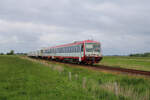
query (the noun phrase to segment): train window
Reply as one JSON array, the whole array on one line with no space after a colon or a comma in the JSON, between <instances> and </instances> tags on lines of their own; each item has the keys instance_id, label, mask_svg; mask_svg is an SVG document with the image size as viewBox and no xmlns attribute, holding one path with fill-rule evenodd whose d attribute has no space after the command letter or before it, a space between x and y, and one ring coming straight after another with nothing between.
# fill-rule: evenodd
<instances>
[{"instance_id":1,"label":"train window","mask_svg":"<svg viewBox=\"0 0 150 100\"><path fill-rule=\"evenodd\" d=\"M66 46L66 54L68 49Z\"/></svg>"},{"instance_id":2,"label":"train window","mask_svg":"<svg viewBox=\"0 0 150 100\"><path fill-rule=\"evenodd\" d=\"M64 46L64 52L65 54L65 49L66 49Z\"/></svg>"},{"instance_id":3,"label":"train window","mask_svg":"<svg viewBox=\"0 0 150 100\"><path fill-rule=\"evenodd\" d=\"M74 50L73 45L71 50L72 54Z\"/></svg>"},{"instance_id":4,"label":"train window","mask_svg":"<svg viewBox=\"0 0 150 100\"><path fill-rule=\"evenodd\" d=\"M58 48L58 52L60 53L60 48Z\"/></svg>"},{"instance_id":5,"label":"train window","mask_svg":"<svg viewBox=\"0 0 150 100\"><path fill-rule=\"evenodd\" d=\"M65 52L67 53L67 46Z\"/></svg>"},{"instance_id":6,"label":"train window","mask_svg":"<svg viewBox=\"0 0 150 100\"><path fill-rule=\"evenodd\" d=\"M74 53L74 45L72 48L72 52Z\"/></svg>"},{"instance_id":7,"label":"train window","mask_svg":"<svg viewBox=\"0 0 150 100\"><path fill-rule=\"evenodd\" d=\"M63 48L63 53L65 53L65 48Z\"/></svg>"},{"instance_id":8,"label":"train window","mask_svg":"<svg viewBox=\"0 0 150 100\"><path fill-rule=\"evenodd\" d=\"M71 47L69 47L69 53L71 53Z\"/></svg>"},{"instance_id":9,"label":"train window","mask_svg":"<svg viewBox=\"0 0 150 100\"><path fill-rule=\"evenodd\" d=\"M50 49L50 53L52 53L52 49Z\"/></svg>"},{"instance_id":10,"label":"train window","mask_svg":"<svg viewBox=\"0 0 150 100\"><path fill-rule=\"evenodd\" d=\"M72 48L70 46L70 53L72 53Z\"/></svg>"},{"instance_id":11,"label":"train window","mask_svg":"<svg viewBox=\"0 0 150 100\"><path fill-rule=\"evenodd\" d=\"M86 51L89 52L94 52L92 51L96 52L100 52L100 44L94 43L87 43L86 46Z\"/></svg>"},{"instance_id":12,"label":"train window","mask_svg":"<svg viewBox=\"0 0 150 100\"><path fill-rule=\"evenodd\" d=\"M71 54L71 46L69 51L70 51Z\"/></svg>"},{"instance_id":13,"label":"train window","mask_svg":"<svg viewBox=\"0 0 150 100\"><path fill-rule=\"evenodd\" d=\"M61 53L63 53L63 48L61 48Z\"/></svg>"},{"instance_id":14,"label":"train window","mask_svg":"<svg viewBox=\"0 0 150 100\"><path fill-rule=\"evenodd\" d=\"M66 53L68 53L68 47L66 47Z\"/></svg>"},{"instance_id":15,"label":"train window","mask_svg":"<svg viewBox=\"0 0 150 100\"><path fill-rule=\"evenodd\" d=\"M62 53L60 51L60 47L59 49L59 53Z\"/></svg>"},{"instance_id":16,"label":"train window","mask_svg":"<svg viewBox=\"0 0 150 100\"><path fill-rule=\"evenodd\" d=\"M74 46L74 52L76 52L76 46Z\"/></svg>"},{"instance_id":17,"label":"train window","mask_svg":"<svg viewBox=\"0 0 150 100\"><path fill-rule=\"evenodd\" d=\"M75 48L75 52L77 52L77 45Z\"/></svg>"},{"instance_id":18,"label":"train window","mask_svg":"<svg viewBox=\"0 0 150 100\"><path fill-rule=\"evenodd\" d=\"M76 46L76 52L79 52L77 51L78 47L79 46Z\"/></svg>"},{"instance_id":19,"label":"train window","mask_svg":"<svg viewBox=\"0 0 150 100\"><path fill-rule=\"evenodd\" d=\"M76 52L76 45L74 48L74 52Z\"/></svg>"},{"instance_id":20,"label":"train window","mask_svg":"<svg viewBox=\"0 0 150 100\"><path fill-rule=\"evenodd\" d=\"M73 47L71 47L71 53L73 53Z\"/></svg>"},{"instance_id":21,"label":"train window","mask_svg":"<svg viewBox=\"0 0 150 100\"><path fill-rule=\"evenodd\" d=\"M65 47L65 54L67 50L67 47Z\"/></svg>"},{"instance_id":22,"label":"train window","mask_svg":"<svg viewBox=\"0 0 150 100\"><path fill-rule=\"evenodd\" d=\"M75 48L75 52L77 52L77 45Z\"/></svg>"},{"instance_id":23,"label":"train window","mask_svg":"<svg viewBox=\"0 0 150 100\"><path fill-rule=\"evenodd\" d=\"M66 47L64 47L64 53L66 53Z\"/></svg>"},{"instance_id":24,"label":"train window","mask_svg":"<svg viewBox=\"0 0 150 100\"><path fill-rule=\"evenodd\" d=\"M75 49L74 45L72 48L73 49L72 51L74 54Z\"/></svg>"},{"instance_id":25,"label":"train window","mask_svg":"<svg viewBox=\"0 0 150 100\"><path fill-rule=\"evenodd\" d=\"M69 47L69 53L71 53L71 47Z\"/></svg>"},{"instance_id":26,"label":"train window","mask_svg":"<svg viewBox=\"0 0 150 100\"><path fill-rule=\"evenodd\" d=\"M76 52L76 47L74 46L73 48L73 52Z\"/></svg>"},{"instance_id":27,"label":"train window","mask_svg":"<svg viewBox=\"0 0 150 100\"><path fill-rule=\"evenodd\" d=\"M57 48L57 53L59 53L59 48Z\"/></svg>"},{"instance_id":28,"label":"train window","mask_svg":"<svg viewBox=\"0 0 150 100\"><path fill-rule=\"evenodd\" d=\"M79 46L77 46L77 52L79 52Z\"/></svg>"},{"instance_id":29,"label":"train window","mask_svg":"<svg viewBox=\"0 0 150 100\"><path fill-rule=\"evenodd\" d=\"M58 48L58 52L60 53L60 48Z\"/></svg>"},{"instance_id":30,"label":"train window","mask_svg":"<svg viewBox=\"0 0 150 100\"><path fill-rule=\"evenodd\" d=\"M67 54L69 52L69 48L67 46Z\"/></svg>"},{"instance_id":31,"label":"train window","mask_svg":"<svg viewBox=\"0 0 150 100\"><path fill-rule=\"evenodd\" d=\"M64 53L64 48L62 48L62 53Z\"/></svg>"},{"instance_id":32,"label":"train window","mask_svg":"<svg viewBox=\"0 0 150 100\"><path fill-rule=\"evenodd\" d=\"M56 48L56 54L58 52L58 48Z\"/></svg>"}]
</instances>

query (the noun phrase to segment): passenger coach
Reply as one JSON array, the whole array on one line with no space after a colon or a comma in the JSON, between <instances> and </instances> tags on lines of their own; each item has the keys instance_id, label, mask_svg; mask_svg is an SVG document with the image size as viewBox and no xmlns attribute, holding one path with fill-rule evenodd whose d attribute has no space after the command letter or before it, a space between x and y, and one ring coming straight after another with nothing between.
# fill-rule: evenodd
<instances>
[{"instance_id":1,"label":"passenger coach","mask_svg":"<svg viewBox=\"0 0 150 100\"><path fill-rule=\"evenodd\" d=\"M28 53L28 56L32 57L43 58L59 61L70 62L80 63L89 64L97 63L102 60L101 46L100 42L95 41L91 40L86 40L84 41L80 41L68 44L62 45L51 47L46 48L39 50Z\"/></svg>"}]
</instances>

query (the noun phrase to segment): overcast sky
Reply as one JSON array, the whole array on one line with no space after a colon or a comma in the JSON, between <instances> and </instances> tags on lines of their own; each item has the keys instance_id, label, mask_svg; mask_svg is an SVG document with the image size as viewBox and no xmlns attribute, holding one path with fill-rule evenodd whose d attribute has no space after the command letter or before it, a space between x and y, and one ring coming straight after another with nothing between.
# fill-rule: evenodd
<instances>
[{"instance_id":1,"label":"overcast sky","mask_svg":"<svg viewBox=\"0 0 150 100\"><path fill-rule=\"evenodd\" d=\"M90 39L93 39L102 43L102 50L104 55L113 55L117 54L126 55L132 53L141 53L150 51L150 0L0 0L0 52L7 52L12 49L18 52L28 52L40 48L49 46L53 46L61 44L68 43L75 41Z\"/></svg>"}]
</instances>

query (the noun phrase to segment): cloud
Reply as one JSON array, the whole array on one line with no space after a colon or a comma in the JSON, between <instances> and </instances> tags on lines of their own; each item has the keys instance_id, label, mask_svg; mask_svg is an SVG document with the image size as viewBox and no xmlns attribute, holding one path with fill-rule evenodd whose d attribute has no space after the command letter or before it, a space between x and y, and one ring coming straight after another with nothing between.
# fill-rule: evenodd
<instances>
[{"instance_id":1,"label":"cloud","mask_svg":"<svg viewBox=\"0 0 150 100\"><path fill-rule=\"evenodd\" d=\"M51 46L68 43L79 40L83 40L91 38L101 42L102 44L103 53L106 55L121 54L127 54L139 52L146 52L150 51L149 45L150 41L149 36L150 38L150 12L149 14L150 9L149 5L150 1L146 0L140 1L142 0L123 0L125 1L115 0L111 1L111 0L67 0L31 0L1 0L0 3L0 43L1 47L0 48L0 52L6 52L11 49L15 49L15 51L20 52L26 52L37 49L43 47Z\"/></svg>"}]
</instances>

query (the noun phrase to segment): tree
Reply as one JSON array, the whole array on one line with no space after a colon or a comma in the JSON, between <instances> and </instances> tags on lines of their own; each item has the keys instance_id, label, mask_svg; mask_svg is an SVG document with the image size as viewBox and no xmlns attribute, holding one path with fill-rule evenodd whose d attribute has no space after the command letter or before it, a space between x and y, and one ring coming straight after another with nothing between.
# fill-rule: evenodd
<instances>
[{"instance_id":1,"label":"tree","mask_svg":"<svg viewBox=\"0 0 150 100\"><path fill-rule=\"evenodd\" d=\"M4 53L0 53L0 55L4 55Z\"/></svg>"},{"instance_id":2,"label":"tree","mask_svg":"<svg viewBox=\"0 0 150 100\"><path fill-rule=\"evenodd\" d=\"M12 50L8 53L6 54L8 55L14 55L14 50Z\"/></svg>"},{"instance_id":3,"label":"tree","mask_svg":"<svg viewBox=\"0 0 150 100\"><path fill-rule=\"evenodd\" d=\"M14 54L14 50L11 50L10 53L10 55L13 55Z\"/></svg>"}]
</instances>

